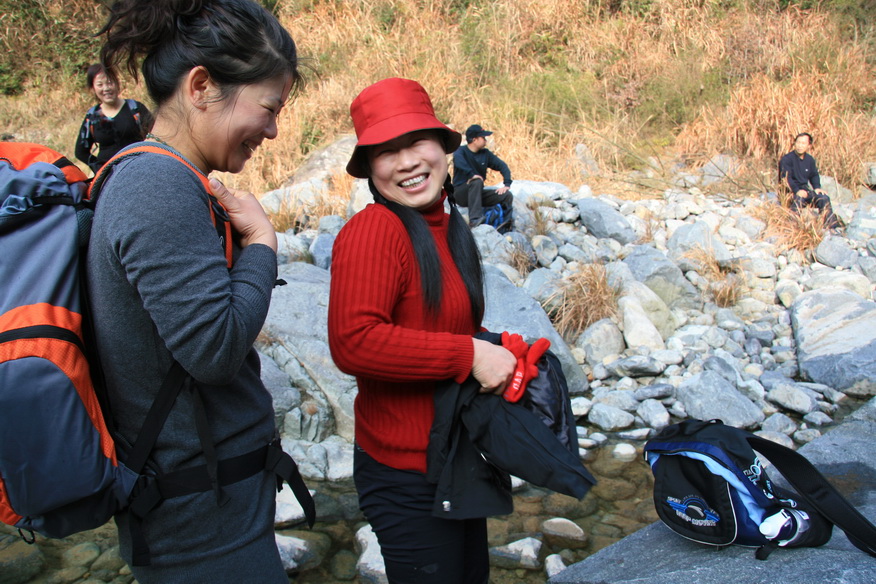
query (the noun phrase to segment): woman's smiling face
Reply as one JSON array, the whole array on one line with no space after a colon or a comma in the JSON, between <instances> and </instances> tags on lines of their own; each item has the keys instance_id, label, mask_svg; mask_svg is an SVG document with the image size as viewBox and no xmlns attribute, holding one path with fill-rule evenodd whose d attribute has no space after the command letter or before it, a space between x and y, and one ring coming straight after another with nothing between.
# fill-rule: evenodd
<instances>
[{"instance_id":1,"label":"woman's smiling face","mask_svg":"<svg viewBox=\"0 0 876 584\"><path fill-rule=\"evenodd\" d=\"M434 130L420 130L403 135L384 143L368 147L367 154L371 177L377 190L386 198L404 206L416 209L426 209L440 198L448 171L448 163L441 135Z\"/></svg>"},{"instance_id":2,"label":"woman's smiling face","mask_svg":"<svg viewBox=\"0 0 876 584\"><path fill-rule=\"evenodd\" d=\"M200 154L203 160L203 169L223 171L234 173L240 172L256 150L264 140L272 140L278 136L277 117L288 99L291 88L291 82L283 76L265 81L244 86L237 95L226 101L217 101L207 106L210 113L204 124L206 128L200 141Z\"/></svg>"},{"instance_id":3,"label":"woman's smiling face","mask_svg":"<svg viewBox=\"0 0 876 584\"><path fill-rule=\"evenodd\" d=\"M98 73L94 78L92 86L93 91L96 97L103 103L111 106L116 104L119 94L118 84L104 73Z\"/></svg>"}]
</instances>

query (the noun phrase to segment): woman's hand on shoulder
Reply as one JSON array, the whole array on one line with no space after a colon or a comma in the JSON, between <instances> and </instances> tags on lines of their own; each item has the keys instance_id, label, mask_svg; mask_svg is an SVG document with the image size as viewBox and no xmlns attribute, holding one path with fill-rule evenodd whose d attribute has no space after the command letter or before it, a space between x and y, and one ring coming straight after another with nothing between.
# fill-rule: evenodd
<instances>
[{"instance_id":1,"label":"woman's hand on shoulder","mask_svg":"<svg viewBox=\"0 0 876 584\"><path fill-rule=\"evenodd\" d=\"M216 178L211 178L210 183L213 194L224 207L228 213L233 230L240 236L240 242L243 247L256 243L260 243L268 246L276 252L278 247L277 239L275 230L263 208L253 194L240 190L228 188Z\"/></svg>"},{"instance_id":2,"label":"woman's hand on shoulder","mask_svg":"<svg viewBox=\"0 0 876 584\"><path fill-rule=\"evenodd\" d=\"M472 374L481 385L481 393L492 393L500 395L504 392L514 373L517 363L517 359L510 351L503 347L480 339L473 339L474 351Z\"/></svg>"}]
</instances>

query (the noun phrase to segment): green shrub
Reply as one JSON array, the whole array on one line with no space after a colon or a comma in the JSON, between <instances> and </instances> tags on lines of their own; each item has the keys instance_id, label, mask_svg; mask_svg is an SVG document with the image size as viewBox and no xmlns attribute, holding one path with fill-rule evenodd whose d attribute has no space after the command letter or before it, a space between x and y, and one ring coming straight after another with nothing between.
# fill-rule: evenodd
<instances>
[{"instance_id":1,"label":"green shrub","mask_svg":"<svg viewBox=\"0 0 876 584\"><path fill-rule=\"evenodd\" d=\"M0 7L5 35L0 40L0 72L2 92L9 94L19 92L27 80L33 76L66 77L77 77L96 57L100 44L92 37L98 30L105 11L99 3L79 1L57 2L50 0L0 0Z\"/></svg>"},{"instance_id":2,"label":"green shrub","mask_svg":"<svg viewBox=\"0 0 876 584\"><path fill-rule=\"evenodd\" d=\"M15 95L20 94L23 90L23 84L24 78L23 73L20 69L16 69L12 67L7 63L0 62L0 94L5 95Z\"/></svg>"},{"instance_id":3,"label":"green shrub","mask_svg":"<svg viewBox=\"0 0 876 584\"><path fill-rule=\"evenodd\" d=\"M857 24L863 27L873 27L873 15L876 14L876 0L779 0L779 5L781 9L787 9L792 7L804 10L814 10L819 9L834 12L850 18Z\"/></svg>"},{"instance_id":4,"label":"green shrub","mask_svg":"<svg viewBox=\"0 0 876 584\"><path fill-rule=\"evenodd\" d=\"M729 96L729 87L725 82L725 77L718 68L704 69L701 65L701 59L696 53L690 53L669 64L666 69L646 82L640 94L642 101L636 112L640 119L647 122L649 127L671 130L695 118L704 104L725 104Z\"/></svg>"}]
</instances>

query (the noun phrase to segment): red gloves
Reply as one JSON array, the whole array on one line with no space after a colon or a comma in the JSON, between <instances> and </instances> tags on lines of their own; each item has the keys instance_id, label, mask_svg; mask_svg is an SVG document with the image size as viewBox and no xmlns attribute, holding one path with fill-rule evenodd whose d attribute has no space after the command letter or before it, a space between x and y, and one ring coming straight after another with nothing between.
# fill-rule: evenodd
<instances>
[{"instance_id":1,"label":"red gloves","mask_svg":"<svg viewBox=\"0 0 876 584\"><path fill-rule=\"evenodd\" d=\"M525 343L521 335L517 334L511 334L506 331L502 333L501 338L502 346L514 354L517 359L517 365L511 382L502 395L506 400L513 403L519 401L523 394L529 381L538 375L537 363L550 346L550 341L544 338L540 338L530 346Z\"/></svg>"}]
</instances>

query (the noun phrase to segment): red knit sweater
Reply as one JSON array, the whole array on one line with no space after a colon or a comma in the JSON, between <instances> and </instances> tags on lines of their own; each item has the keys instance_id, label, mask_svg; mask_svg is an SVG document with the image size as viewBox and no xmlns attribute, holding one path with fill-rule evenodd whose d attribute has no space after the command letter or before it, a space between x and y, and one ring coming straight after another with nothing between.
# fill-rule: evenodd
<instances>
[{"instance_id":1,"label":"red knit sweater","mask_svg":"<svg viewBox=\"0 0 876 584\"><path fill-rule=\"evenodd\" d=\"M329 340L332 356L339 369L357 378L358 390L354 408L356 441L367 453L383 464L400 469L426 471L426 449L434 412L433 396L435 381L452 378L461 383L470 375L473 359L473 335L475 331L467 291L452 259L446 239L449 217L444 211L443 199L423 212L437 245L441 264L443 295L439 313L431 318L425 309L418 266L410 240L400 220L383 205L371 204L351 218L339 233L333 248L328 325Z\"/></svg>"}]
</instances>

